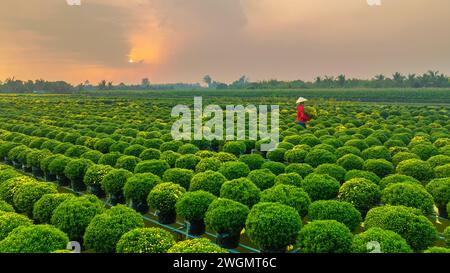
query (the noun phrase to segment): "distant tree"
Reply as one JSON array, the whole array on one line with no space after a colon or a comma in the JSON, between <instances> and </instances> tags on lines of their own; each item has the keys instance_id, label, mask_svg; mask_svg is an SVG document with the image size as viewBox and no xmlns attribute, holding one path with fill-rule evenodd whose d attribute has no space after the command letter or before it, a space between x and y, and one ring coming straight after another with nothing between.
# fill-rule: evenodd
<instances>
[{"instance_id":1,"label":"distant tree","mask_svg":"<svg viewBox=\"0 0 450 273\"><path fill-rule=\"evenodd\" d=\"M149 88L150 86L150 80L147 78L143 78L141 82L141 86L144 88Z\"/></svg>"},{"instance_id":2,"label":"distant tree","mask_svg":"<svg viewBox=\"0 0 450 273\"><path fill-rule=\"evenodd\" d=\"M211 87L212 79L210 75L205 75L203 78L203 81L209 86L207 87Z\"/></svg>"},{"instance_id":3,"label":"distant tree","mask_svg":"<svg viewBox=\"0 0 450 273\"><path fill-rule=\"evenodd\" d=\"M107 84L106 80L102 80L98 85L98 89L101 90L106 90Z\"/></svg>"},{"instance_id":4,"label":"distant tree","mask_svg":"<svg viewBox=\"0 0 450 273\"><path fill-rule=\"evenodd\" d=\"M113 88L113 82L109 81L111 82L108 82L107 86L107 90L112 90Z\"/></svg>"},{"instance_id":5,"label":"distant tree","mask_svg":"<svg viewBox=\"0 0 450 273\"><path fill-rule=\"evenodd\" d=\"M337 79L337 84L338 82L339 87L344 87L346 84L346 79L345 75L341 74L342 75L339 75Z\"/></svg>"}]
</instances>

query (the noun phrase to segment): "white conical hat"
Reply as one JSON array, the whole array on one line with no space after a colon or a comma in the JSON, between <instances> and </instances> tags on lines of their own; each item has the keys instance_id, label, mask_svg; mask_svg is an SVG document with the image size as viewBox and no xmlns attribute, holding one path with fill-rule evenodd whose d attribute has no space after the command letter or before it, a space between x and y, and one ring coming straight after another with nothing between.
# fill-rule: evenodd
<instances>
[{"instance_id":1,"label":"white conical hat","mask_svg":"<svg viewBox=\"0 0 450 273\"><path fill-rule=\"evenodd\" d=\"M306 98L300 97L299 98L297 101L297 103L300 103L308 101Z\"/></svg>"}]
</instances>

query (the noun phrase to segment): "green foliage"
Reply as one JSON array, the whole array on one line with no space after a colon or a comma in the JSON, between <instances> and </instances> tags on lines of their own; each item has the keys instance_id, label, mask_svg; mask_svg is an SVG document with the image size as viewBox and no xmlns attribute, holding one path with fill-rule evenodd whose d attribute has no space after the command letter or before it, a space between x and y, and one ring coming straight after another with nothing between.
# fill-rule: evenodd
<instances>
[{"instance_id":1,"label":"green foliage","mask_svg":"<svg viewBox=\"0 0 450 273\"><path fill-rule=\"evenodd\" d=\"M389 230L385 230L377 227L373 227L365 231L354 236L352 243L351 252L356 253L370 253L374 249L368 249L368 243L373 242L378 242L380 245L380 249L381 253L411 253L412 251L411 247L408 244L401 236L394 232Z\"/></svg>"},{"instance_id":2,"label":"green foliage","mask_svg":"<svg viewBox=\"0 0 450 273\"><path fill-rule=\"evenodd\" d=\"M169 232L160 228L138 228L129 231L122 235L122 236L118 242L116 248L116 253L166 253L176 242L172 234Z\"/></svg>"},{"instance_id":3,"label":"green foliage","mask_svg":"<svg viewBox=\"0 0 450 273\"><path fill-rule=\"evenodd\" d=\"M51 220L51 224L58 228L67 234L71 240L77 240L81 241L86 228L94 217L94 216L103 212L104 210L104 206L99 199L91 195L84 196L75 198L71 198L62 202L53 212Z\"/></svg>"},{"instance_id":4,"label":"green foliage","mask_svg":"<svg viewBox=\"0 0 450 273\"><path fill-rule=\"evenodd\" d=\"M239 234L244 227L249 211L248 207L236 201L228 199L222 198L218 198L212 202L208 208L204 218L205 224L213 230L218 233Z\"/></svg>"},{"instance_id":5,"label":"green foliage","mask_svg":"<svg viewBox=\"0 0 450 273\"><path fill-rule=\"evenodd\" d=\"M177 243L172 247L168 250L168 253L227 253L229 252L222 248L218 246L211 243L208 239L202 238L200 239L193 239L189 240L181 241Z\"/></svg>"},{"instance_id":6,"label":"green foliage","mask_svg":"<svg viewBox=\"0 0 450 273\"><path fill-rule=\"evenodd\" d=\"M168 182L166 183L161 183L156 185L150 192L147 198L147 202L150 207L158 210L163 213L175 211L175 206L177 202L182 196L186 191L184 188L177 184Z\"/></svg>"},{"instance_id":7,"label":"green foliage","mask_svg":"<svg viewBox=\"0 0 450 273\"><path fill-rule=\"evenodd\" d=\"M412 248L413 250L418 251L425 249L433 244L438 238L437 230L427 218L421 214L419 210L402 206L395 206L385 205L385 206L373 208L367 214L364 224L365 228L369 229L373 227L377 227L388 230L394 231L404 238Z\"/></svg>"},{"instance_id":8,"label":"green foliage","mask_svg":"<svg viewBox=\"0 0 450 273\"><path fill-rule=\"evenodd\" d=\"M124 151L124 154L127 155L132 156L139 157L141 153L145 150L146 150L146 146L145 148L144 146L137 144L127 147Z\"/></svg>"},{"instance_id":9,"label":"green foliage","mask_svg":"<svg viewBox=\"0 0 450 273\"><path fill-rule=\"evenodd\" d=\"M146 202L146 199L150 192L154 187L157 184L161 182L161 179L157 176L153 174L149 173L144 173L142 174L136 174L128 178L124 186L123 191L125 198L128 204L132 200L135 202L142 202L142 201Z\"/></svg>"},{"instance_id":10,"label":"green foliage","mask_svg":"<svg viewBox=\"0 0 450 273\"><path fill-rule=\"evenodd\" d=\"M303 163L308 153L308 151L304 150L289 150L284 153L284 160L289 163Z\"/></svg>"},{"instance_id":11,"label":"green foliage","mask_svg":"<svg viewBox=\"0 0 450 273\"><path fill-rule=\"evenodd\" d=\"M239 161L244 163L253 171L261 168L262 164L264 164L266 161L261 155L257 154L248 154L240 156Z\"/></svg>"},{"instance_id":12,"label":"green foliage","mask_svg":"<svg viewBox=\"0 0 450 273\"><path fill-rule=\"evenodd\" d=\"M450 253L450 249L442 247L430 247L423 252L424 253L435 253L444 254L448 254Z\"/></svg>"},{"instance_id":13,"label":"green foliage","mask_svg":"<svg viewBox=\"0 0 450 273\"><path fill-rule=\"evenodd\" d=\"M6 238L9 234L11 232L15 229L20 226L28 226L33 224L32 220L31 220L27 217L23 215L12 212L4 212L0 213L0 241L1 241Z\"/></svg>"},{"instance_id":14,"label":"green foliage","mask_svg":"<svg viewBox=\"0 0 450 273\"><path fill-rule=\"evenodd\" d=\"M237 179L243 177L247 177L250 171L249 167L244 163L242 162L237 162L229 161L231 162L227 162L223 163L219 169L219 172L223 174L228 180Z\"/></svg>"},{"instance_id":15,"label":"green foliage","mask_svg":"<svg viewBox=\"0 0 450 273\"><path fill-rule=\"evenodd\" d=\"M281 148L277 148L272 150L268 152L267 153L267 159L272 160L270 161L280 162L284 162L285 152L286 154L286 149Z\"/></svg>"},{"instance_id":16,"label":"green foliage","mask_svg":"<svg viewBox=\"0 0 450 273\"><path fill-rule=\"evenodd\" d=\"M290 206L297 210L297 211L302 218L307 215L308 211L311 201L307 193L302 189L294 186L288 185L279 184L271 188L264 190L261 194L261 202L270 202L279 203Z\"/></svg>"},{"instance_id":17,"label":"green foliage","mask_svg":"<svg viewBox=\"0 0 450 273\"><path fill-rule=\"evenodd\" d=\"M148 161L143 161L137 164L134 171L136 173L152 173L160 177L162 177L165 171L170 168L169 164L166 161L162 160L146 160Z\"/></svg>"},{"instance_id":18,"label":"green foliage","mask_svg":"<svg viewBox=\"0 0 450 273\"><path fill-rule=\"evenodd\" d=\"M245 153L246 149L246 146L244 142L240 141L231 141L224 144L223 151L229 153L233 154L236 156L240 156L240 155Z\"/></svg>"},{"instance_id":19,"label":"green foliage","mask_svg":"<svg viewBox=\"0 0 450 273\"><path fill-rule=\"evenodd\" d=\"M0 200L0 215L3 212L15 212L15 211L12 205L8 204L6 201Z\"/></svg>"},{"instance_id":20,"label":"green foliage","mask_svg":"<svg viewBox=\"0 0 450 273\"><path fill-rule=\"evenodd\" d=\"M322 164L329 163L335 163L336 161L336 156L331 152L326 150L320 149L312 149L308 154L305 159L305 163L306 163L314 167L316 167Z\"/></svg>"},{"instance_id":21,"label":"green foliage","mask_svg":"<svg viewBox=\"0 0 450 273\"><path fill-rule=\"evenodd\" d=\"M118 158L115 165L115 168L129 170L127 171L133 172L137 164L142 161L137 157L135 156L122 156Z\"/></svg>"},{"instance_id":22,"label":"green foliage","mask_svg":"<svg viewBox=\"0 0 450 273\"><path fill-rule=\"evenodd\" d=\"M445 178L450 177L450 164L446 164L446 165L439 166L434 169L436 179L437 178Z\"/></svg>"},{"instance_id":23,"label":"green foliage","mask_svg":"<svg viewBox=\"0 0 450 273\"><path fill-rule=\"evenodd\" d=\"M177 214L183 217L189 221L194 220L202 220L205 216L206 210L207 212L209 205L217 198L213 194L203 191L196 191L194 192L187 192L177 201L176 206L176 210Z\"/></svg>"},{"instance_id":24,"label":"green foliage","mask_svg":"<svg viewBox=\"0 0 450 273\"><path fill-rule=\"evenodd\" d=\"M183 155L178 158L175 163L175 167L178 168L186 169L195 170L196 165L200 162L201 158L195 155L191 154L185 154L187 155Z\"/></svg>"},{"instance_id":25,"label":"green foliage","mask_svg":"<svg viewBox=\"0 0 450 273\"><path fill-rule=\"evenodd\" d=\"M352 171L348 171L345 176L345 181L347 181L356 178L363 178L371 181L377 184L380 182L380 178L375 174L373 172L357 170L350 170Z\"/></svg>"},{"instance_id":26,"label":"green foliage","mask_svg":"<svg viewBox=\"0 0 450 273\"><path fill-rule=\"evenodd\" d=\"M179 153L183 155L188 154L193 154L197 153L200 149L196 146L193 144L188 144L190 143L182 145L178 150L178 154Z\"/></svg>"},{"instance_id":27,"label":"green foliage","mask_svg":"<svg viewBox=\"0 0 450 273\"><path fill-rule=\"evenodd\" d=\"M392 163L396 166L401 162L406 160L413 159L419 159L421 158L417 155L413 153L407 152L398 152L400 153L396 153L392 158Z\"/></svg>"},{"instance_id":28,"label":"green foliage","mask_svg":"<svg viewBox=\"0 0 450 273\"><path fill-rule=\"evenodd\" d=\"M337 160L337 163L345 169L348 170L362 170L363 168L364 160L360 157L356 155L352 154L346 154Z\"/></svg>"},{"instance_id":29,"label":"green foliage","mask_svg":"<svg viewBox=\"0 0 450 273\"><path fill-rule=\"evenodd\" d=\"M444 155L436 155L431 157L430 157L427 161L433 169L434 168L440 166L441 166L445 165L450 164L450 156Z\"/></svg>"},{"instance_id":30,"label":"green foliage","mask_svg":"<svg viewBox=\"0 0 450 273\"><path fill-rule=\"evenodd\" d=\"M303 229L299 232L298 245L302 253L346 253L350 252L352 241L352 234L348 228L343 224L334 220L318 220L310 223L303 227Z\"/></svg>"},{"instance_id":31,"label":"green foliage","mask_svg":"<svg viewBox=\"0 0 450 273\"><path fill-rule=\"evenodd\" d=\"M95 216L87 227L83 238L85 247L99 253L111 253L115 252L117 243L124 234L134 229L144 227L144 222L140 214L139 214L133 210L122 205L118 205L100 214Z\"/></svg>"},{"instance_id":32,"label":"green foliage","mask_svg":"<svg viewBox=\"0 0 450 273\"><path fill-rule=\"evenodd\" d=\"M302 224L301 219L297 211L293 208L289 206L277 203L264 202L254 205L247 218L245 226L246 227L246 231L251 241L264 251L279 250L286 249L286 247L295 243Z\"/></svg>"},{"instance_id":33,"label":"green foliage","mask_svg":"<svg viewBox=\"0 0 450 273\"><path fill-rule=\"evenodd\" d=\"M344 183L339 190L339 194L338 196L339 200L348 202L363 213L367 212L371 208L379 204L381 197L381 192L378 186L372 182L366 179L362 178L354 178Z\"/></svg>"},{"instance_id":34,"label":"green foliage","mask_svg":"<svg viewBox=\"0 0 450 273\"><path fill-rule=\"evenodd\" d=\"M284 173L286 174L281 174L276 177L275 181L275 185L283 184L286 185L290 185L298 187L301 187L303 179L302 178L299 174L295 173Z\"/></svg>"},{"instance_id":35,"label":"green foliage","mask_svg":"<svg viewBox=\"0 0 450 273\"><path fill-rule=\"evenodd\" d=\"M450 227L446 227L446 229L444 231L444 235L445 241L448 247L449 245L450 247Z\"/></svg>"},{"instance_id":36,"label":"green foliage","mask_svg":"<svg viewBox=\"0 0 450 273\"><path fill-rule=\"evenodd\" d=\"M342 202L334 200L320 200L312 203L309 208L308 215L309 219L314 220L335 220L344 224L352 231L356 229L361 224L362 220L361 214L354 206L347 202Z\"/></svg>"},{"instance_id":37,"label":"green foliage","mask_svg":"<svg viewBox=\"0 0 450 273\"><path fill-rule=\"evenodd\" d=\"M429 182L426 186L426 190L433 196L434 201L438 207L439 209L443 209L450 201L450 178L442 178L438 179L434 179ZM450 210L447 210L448 213Z\"/></svg>"},{"instance_id":38,"label":"green foliage","mask_svg":"<svg viewBox=\"0 0 450 273\"><path fill-rule=\"evenodd\" d=\"M85 175L83 179L83 182L88 186L98 185L101 186L101 183L107 174L114 170L111 166L107 165L101 165L95 164L88 167L88 168Z\"/></svg>"},{"instance_id":39,"label":"green foliage","mask_svg":"<svg viewBox=\"0 0 450 273\"><path fill-rule=\"evenodd\" d=\"M305 177L314 171L314 168L308 164L304 163L291 163L293 164L289 164L285 169L285 172L288 173L295 173L299 174L303 179Z\"/></svg>"},{"instance_id":40,"label":"green foliage","mask_svg":"<svg viewBox=\"0 0 450 273\"><path fill-rule=\"evenodd\" d=\"M192 191L201 190L209 192L215 195L215 196L219 196L220 194L220 190L224 182L227 181L226 177L221 174L222 173L211 171L208 171L194 175L191 181L189 190Z\"/></svg>"},{"instance_id":41,"label":"green foliage","mask_svg":"<svg viewBox=\"0 0 450 273\"><path fill-rule=\"evenodd\" d=\"M191 170L187 169L176 168L172 168L165 171L162 180L165 182L172 182L178 184L184 188L189 189L191 180L195 173Z\"/></svg>"},{"instance_id":42,"label":"green foliage","mask_svg":"<svg viewBox=\"0 0 450 273\"><path fill-rule=\"evenodd\" d=\"M90 160L95 163L99 163L98 162L103 155L104 154L98 151L94 150L93 151L89 151L83 154L82 154L81 158L87 159Z\"/></svg>"},{"instance_id":43,"label":"green foliage","mask_svg":"<svg viewBox=\"0 0 450 273\"><path fill-rule=\"evenodd\" d=\"M250 180L246 178L239 178L223 183L220 192L220 197L229 199L237 201L251 208L255 204L259 202L260 196L260 189Z\"/></svg>"},{"instance_id":44,"label":"green foliage","mask_svg":"<svg viewBox=\"0 0 450 273\"><path fill-rule=\"evenodd\" d=\"M415 145L411 148L411 152L412 152L420 157L420 159L424 160L425 161L429 159L429 158L438 154L439 154L439 152L437 148L433 145L432 144L428 144L422 143L424 144L419 144Z\"/></svg>"},{"instance_id":45,"label":"green foliage","mask_svg":"<svg viewBox=\"0 0 450 273\"><path fill-rule=\"evenodd\" d=\"M42 196L39 200L34 203L33 210L33 219L37 222L43 224L51 224L51 218L55 209L62 203L67 200L76 197L72 194L66 193L55 193L53 194L46 194Z\"/></svg>"},{"instance_id":46,"label":"green foliage","mask_svg":"<svg viewBox=\"0 0 450 273\"><path fill-rule=\"evenodd\" d=\"M270 170L273 174L278 175L284 173L285 171L286 166L282 163L280 162L276 162L268 161L270 162L265 162L261 167L262 169L266 169Z\"/></svg>"},{"instance_id":47,"label":"green foliage","mask_svg":"<svg viewBox=\"0 0 450 273\"><path fill-rule=\"evenodd\" d=\"M363 169L366 171L372 172L374 173L378 176L382 178L394 172L394 168L393 164L388 161L384 159L369 159L364 162Z\"/></svg>"},{"instance_id":48,"label":"green foliage","mask_svg":"<svg viewBox=\"0 0 450 273\"><path fill-rule=\"evenodd\" d=\"M407 175L415 178L423 183L425 183L432 179L434 176L433 170L431 168L430 164L424 161L417 159L410 159L400 162L397 166L396 171L397 173Z\"/></svg>"},{"instance_id":49,"label":"green foliage","mask_svg":"<svg viewBox=\"0 0 450 273\"><path fill-rule=\"evenodd\" d=\"M362 151L362 156L365 160L372 159L384 159L388 161L391 161L391 155L388 149L384 146L375 146L371 147Z\"/></svg>"},{"instance_id":50,"label":"green foliage","mask_svg":"<svg viewBox=\"0 0 450 273\"><path fill-rule=\"evenodd\" d=\"M69 180L74 181L82 181L89 167L90 167L94 164L92 161L85 159L74 159L69 162L66 166L64 170L64 174Z\"/></svg>"},{"instance_id":51,"label":"green foliage","mask_svg":"<svg viewBox=\"0 0 450 273\"><path fill-rule=\"evenodd\" d=\"M124 169L114 169L104 176L103 180L101 182L102 187L108 194L121 195L123 191L123 188L128 178L134 175L130 172Z\"/></svg>"},{"instance_id":52,"label":"green foliage","mask_svg":"<svg viewBox=\"0 0 450 273\"><path fill-rule=\"evenodd\" d=\"M52 194L57 193L57 187L53 184L34 182L28 182L19 186L15 192L13 198L14 206L19 213L25 213L29 216L32 216L33 209L34 205L43 195L48 194Z\"/></svg>"},{"instance_id":53,"label":"green foliage","mask_svg":"<svg viewBox=\"0 0 450 273\"><path fill-rule=\"evenodd\" d=\"M382 190L388 186L397 183L406 183L419 184L420 186L420 182L416 179L412 177L404 175L398 174L393 174L383 178L379 183L379 186L381 190Z\"/></svg>"},{"instance_id":54,"label":"green foliage","mask_svg":"<svg viewBox=\"0 0 450 273\"><path fill-rule=\"evenodd\" d=\"M385 188L382 192L382 196L381 201L383 204L396 205L401 205L415 208L419 209L426 215L432 214L434 210L434 203L433 196L425 190L423 186L419 184L405 183L395 183Z\"/></svg>"},{"instance_id":55,"label":"green foliage","mask_svg":"<svg viewBox=\"0 0 450 273\"><path fill-rule=\"evenodd\" d=\"M316 173L321 174L325 174L330 176L334 178L338 181L343 182L345 177L346 171L344 168L336 164L321 164L323 165L319 165L314 171Z\"/></svg>"},{"instance_id":56,"label":"green foliage","mask_svg":"<svg viewBox=\"0 0 450 273\"><path fill-rule=\"evenodd\" d=\"M12 231L5 239L0 242L0 253L49 253L59 249L65 248L69 240L66 234L65 234L56 228L49 225L28 225L24 226L21 226Z\"/></svg>"},{"instance_id":57,"label":"green foliage","mask_svg":"<svg viewBox=\"0 0 450 273\"><path fill-rule=\"evenodd\" d=\"M312 201L333 199L337 197L340 185L340 184L337 180L330 176L326 175L312 173L306 177L302 182L302 187L308 194Z\"/></svg>"},{"instance_id":58,"label":"green foliage","mask_svg":"<svg viewBox=\"0 0 450 273\"><path fill-rule=\"evenodd\" d=\"M51 174L56 175L63 175L66 167L72 159L68 157L61 155L52 160L48 167L48 171L49 170Z\"/></svg>"},{"instance_id":59,"label":"green foliage","mask_svg":"<svg viewBox=\"0 0 450 273\"><path fill-rule=\"evenodd\" d=\"M264 190L269 188L273 186L275 183L276 176L271 172L267 169L258 169L250 172L247 178L255 184L260 190Z\"/></svg>"},{"instance_id":60,"label":"green foliage","mask_svg":"<svg viewBox=\"0 0 450 273\"><path fill-rule=\"evenodd\" d=\"M20 186L26 183L31 182L38 182L33 178L25 176L18 176L9 179L4 182L0 185L0 200L3 200L10 204L13 204L13 198L16 192Z\"/></svg>"},{"instance_id":61,"label":"green foliage","mask_svg":"<svg viewBox=\"0 0 450 273\"><path fill-rule=\"evenodd\" d=\"M120 153L116 152L110 152L112 153L108 153L101 156L98 162L98 164L103 165L109 165L113 167L115 166L118 160L122 155ZM133 169L134 171L134 168Z\"/></svg>"}]
</instances>

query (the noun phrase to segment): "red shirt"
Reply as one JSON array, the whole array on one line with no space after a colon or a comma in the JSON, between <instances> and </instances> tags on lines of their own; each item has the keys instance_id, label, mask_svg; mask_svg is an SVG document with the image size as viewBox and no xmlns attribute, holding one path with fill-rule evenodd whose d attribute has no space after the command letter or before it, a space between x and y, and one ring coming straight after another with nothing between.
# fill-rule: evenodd
<instances>
[{"instance_id":1,"label":"red shirt","mask_svg":"<svg viewBox=\"0 0 450 273\"><path fill-rule=\"evenodd\" d=\"M307 122L312 119L309 116L304 113L304 105L301 104L297 106L297 120L305 124Z\"/></svg>"}]
</instances>

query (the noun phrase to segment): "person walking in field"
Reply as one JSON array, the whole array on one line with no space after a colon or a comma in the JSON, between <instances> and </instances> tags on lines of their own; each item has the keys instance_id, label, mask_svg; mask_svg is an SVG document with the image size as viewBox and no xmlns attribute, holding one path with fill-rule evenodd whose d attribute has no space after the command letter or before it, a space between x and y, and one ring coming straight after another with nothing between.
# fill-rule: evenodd
<instances>
[{"instance_id":1,"label":"person walking in field","mask_svg":"<svg viewBox=\"0 0 450 273\"><path fill-rule=\"evenodd\" d=\"M306 129L306 125L309 120L312 118L305 113L305 108L304 103L309 100L302 97L300 97L297 101L297 121L296 123Z\"/></svg>"}]
</instances>

